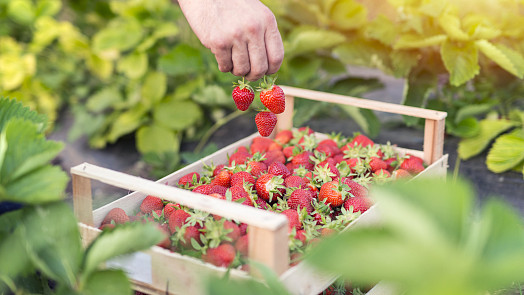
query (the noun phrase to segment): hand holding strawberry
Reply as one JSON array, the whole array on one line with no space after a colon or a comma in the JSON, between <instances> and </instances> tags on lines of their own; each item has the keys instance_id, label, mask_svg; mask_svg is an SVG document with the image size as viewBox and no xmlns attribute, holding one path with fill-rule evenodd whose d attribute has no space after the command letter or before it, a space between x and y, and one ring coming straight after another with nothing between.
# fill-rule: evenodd
<instances>
[{"instance_id":1,"label":"hand holding strawberry","mask_svg":"<svg viewBox=\"0 0 524 295\"><path fill-rule=\"evenodd\" d=\"M249 107L253 101L255 96L254 92L252 88L247 81L246 83L243 77L242 80L239 80L238 83L234 83L235 88L234 89L232 93L232 96L237 108L242 111L246 111Z\"/></svg>"}]
</instances>

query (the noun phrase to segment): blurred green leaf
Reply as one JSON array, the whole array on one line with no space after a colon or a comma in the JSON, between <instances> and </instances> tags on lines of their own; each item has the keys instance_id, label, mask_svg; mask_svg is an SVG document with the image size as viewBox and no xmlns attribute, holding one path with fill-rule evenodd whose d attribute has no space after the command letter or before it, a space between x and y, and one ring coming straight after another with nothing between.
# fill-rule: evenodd
<instances>
[{"instance_id":1,"label":"blurred green leaf","mask_svg":"<svg viewBox=\"0 0 524 295\"><path fill-rule=\"evenodd\" d=\"M491 141L501 133L506 131L515 126L515 122L504 120L490 120L486 119L480 121L480 131L478 135L468 138L463 139L459 142L458 149L458 153L459 157L466 160L480 153L488 146Z\"/></svg>"},{"instance_id":2,"label":"blurred green leaf","mask_svg":"<svg viewBox=\"0 0 524 295\"><path fill-rule=\"evenodd\" d=\"M487 155L486 162L488 169L496 173L500 173L509 170L517 165L524 160L524 137L521 132L512 132L512 133L499 136L493 144Z\"/></svg>"},{"instance_id":3,"label":"blurred green leaf","mask_svg":"<svg viewBox=\"0 0 524 295\"><path fill-rule=\"evenodd\" d=\"M131 284L125 273L121 270L100 270L91 274L88 278L83 289L83 294L90 295L129 295L134 294Z\"/></svg>"},{"instance_id":4,"label":"blurred green leaf","mask_svg":"<svg viewBox=\"0 0 524 295\"><path fill-rule=\"evenodd\" d=\"M217 85L207 85L198 92L193 95L193 100L201 105L213 106L220 105L224 106L231 105L235 104L234 103L229 92L229 94L221 87Z\"/></svg>"},{"instance_id":5,"label":"blurred green leaf","mask_svg":"<svg viewBox=\"0 0 524 295\"><path fill-rule=\"evenodd\" d=\"M317 28L309 29L304 29L300 28L297 32L291 35L289 41L288 45L286 49L286 54L292 55L296 55L320 49L330 48L335 46L341 44L345 39L344 35L334 31L315 29Z\"/></svg>"},{"instance_id":6,"label":"blurred green leaf","mask_svg":"<svg viewBox=\"0 0 524 295\"><path fill-rule=\"evenodd\" d=\"M106 137L109 142L114 142L123 135L127 134L137 129L143 122L148 119L144 116L148 110L141 104L137 104L132 108L119 114L116 118L112 123L111 127Z\"/></svg>"},{"instance_id":7,"label":"blurred green leaf","mask_svg":"<svg viewBox=\"0 0 524 295\"><path fill-rule=\"evenodd\" d=\"M146 75L144 83L141 90L142 102L148 107L156 105L164 96L166 92L167 86L167 78L165 74L160 72L150 72Z\"/></svg>"},{"instance_id":8,"label":"blurred green leaf","mask_svg":"<svg viewBox=\"0 0 524 295\"><path fill-rule=\"evenodd\" d=\"M480 128L479 121L476 119L472 117L467 117L462 120L455 125L451 124L447 124L448 129L447 132L456 136L464 138L472 137L480 133Z\"/></svg>"},{"instance_id":9,"label":"blurred green leaf","mask_svg":"<svg viewBox=\"0 0 524 295\"><path fill-rule=\"evenodd\" d=\"M43 115L36 112L25 106L21 103L14 99L4 98L0 98L0 131L3 129L8 121L14 118L19 118L33 122L39 132L43 132L46 128L47 124L47 118Z\"/></svg>"},{"instance_id":10,"label":"blurred green leaf","mask_svg":"<svg viewBox=\"0 0 524 295\"><path fill-rule=\"evenodd\" d=\"M155 108L154 117L155 122L174 130L183 130L197 123L202 117L202 112L199 106L195 103L191 101L168 101L170 102L161 103Z\"/></svg>"},{"instance_id":11,"label":"blurred green leaf","mask_svg":"<svg viewBox=\"0 0 524 295\"><path fill-rule=\"evenodd\" d=\"M200 72L204 70L204 64L200 54L199 50L192 47L186 44L179 44L168 53L162 56L158 61L158 65L160 70L167 74L175 76L180 75L184 75L195 74Z\"/></svg>"},{"instance_id":12,"label":"blurred green leaf","mask_svg":"<svg viewBox=\"0 0 524 295\"><path fill-rule=\"evenodd\" d=\"M165 235L159 230L155 224L149 223L128 223L116 226L112 231L103 231L93 242L88 248L84 258L83 269L83 273L85 277L89 277L102 262L114 257L147 249L161 241ZM133 244L128 242L133 240Z\"/></svg>"},{"instance_id":13,"label":"blurred green leaf","mask_svg":"<svg viewBox=\"0 0 524 295\"><path fill-rule=\"evenodd\" d=\"M519 53L501 44L494 44L486 40L477 40L475 43L481 52L496 63L507 71L519 78L522 78L524 74L524 57Z\"/></svg>"},{"instance_id":14,"label":"blurred green leaf","mask_svg":"<svg viewBox=\"0 0 524 295\"><path fill-rule=\"evenodd\" d=\"M148 68L148 58L146 54L142 52L135 52L128 55L118 60L117 65L117 70L123 73L131 79L137 79L143 76L146 72Z\"/></svg>"},{"instance_id":15,"label":"blurred green leaf","mask_svg":"<svg viewBox=\"0 0 524 295\"><path fill-rule=\"evenodd\" d=\"M473 42L463 43L458 44L450 41L445 41L441 47L441 53L444 64L450 75L450 81L451 85L457 86L461 85L470 80L479 73L480 69L478 62L478 51Z\"/></svg>"},{"instance_id":16,"label":"blurred green leaf","mask_svg":"<svg viewBox=\"0 0 524 295\"><path fill-rule=\"evenodd\" d=\"M109 108L118 103L123 103L123 98L119 88L114 86L107 86L109 87L103 88L96 92L88 98L86 104L86 108L90 111L94 112L99 113Z\"/></svg>"},{"instance_id":17,"label":"blurred green leaf","mask_svg":"<svg viewBox=\"0 0 524 295\"><path fill-rule=\"evenodd\" d=\"M176 137L174 132L166 127L161 126L157 124L154 124L149 126L144 126L138 129L136 136L136 145L139 152L143 154L152 153L174 152L178 152L180 144L178 137Z\"/></svg>"},{"instance_id":18,"label":"blurred green leaf","mask_svg":"<svg viewBox=\"0 0 524 295\"><path fill-rule=\"evenodd\" d=\"M485 114L493 109L493 104L489 104L485 103L487 104L474 104L466 105L460 108L455 116L454 123L458 123L468 117L480 115Z\"/></svg>"},{"instance_id":19,"label":"blurred green leaf","mask_svg":"<svg viewBox=\"0 0 524 295\"><path fill-rule=\"evenodd\" d=\"M109 25L96 33L93 37L93 50L98 53L110 50L124 51L130 49L134 46L141 40L144 33L143 29L139 22L133 18L117 19L109 23Z\"/></svg>"},{"instance_id":20,"label":"blurred green leaf","mask_svg":"<svg viewBox=\"0 0 524 295\"><path fill-rule=\"evenodd\" d=\"M62 2L59 0L40 0L38 1L37 2L36 11L36 15L39 16L53 16L57 14L60 10L62 7Z\"/></svg>"},{"instance_id":21,"label":"blurred green leaf","mask_svg":"<svg viewBox=\"0 0 524 295\"><path fill-rule=\"evenodd\" d=\"M366 134L372 138L378 136L380 129L380 122L378 118L373 111L367 109L363 109L351 106L345 105L339 105L339 107L355 121L363 131Z\"/></svg>"},{"instance_id":22,"label":"blurred green leaf","mask_svg":"<svg viewBox=\"0 0 524 295\"><path fill-rule=\"evenodd\" d=\"M329 18L332 25L340 29L345 30L355 29L361 27L366 23L367 19L367 11L366 7L357 1L353 0L335 0L330 9L330 16Z\"/></svg>"},{"instance_id":23,"label":"blurred green leaf","mask_svg":"<svg viewBox=\"0 0 524 295\"><path fill-rule=\"evenodd\" d=\"M306 83L310 79L314 77L318 77L318 73L322 62L322 60L317 58L306 56L301 55L293 57L289 60L289 64L290 70L293 74L293 79L296 79L300 83Z\"/></svg>"},{"instance_id":24,"label":"blurred green leaf","mask_svg":"<svg viewBox=\"0 0 524 295\"><path fill-rule=\"evenodd\" d=\"M34 4L29 0L12 0L6 3L8 4L7 8L7 12L9 17L18 22L22 24L27 25L31 24L34 20L36 15Z\"/></svg>"},{"instance_id":25,"label":"blurred green leaf","mask_svg":"<svg viewBox=\"0 0 524 295\"><path fill-rule=\"evenodd\" d=\"M419 73L411 73L408 79L406 79L406 83L404 87L404 95L402 104L410 106L419 107L424 107L425 103L431 92L435 90L435 86L437 85L437 81L436 77L429 72L423 71ZM420 120L420 118L413 117L407 116L403 116L404 120L408 126L412 126L417 124Z\"/></svg>"}]
</instances>

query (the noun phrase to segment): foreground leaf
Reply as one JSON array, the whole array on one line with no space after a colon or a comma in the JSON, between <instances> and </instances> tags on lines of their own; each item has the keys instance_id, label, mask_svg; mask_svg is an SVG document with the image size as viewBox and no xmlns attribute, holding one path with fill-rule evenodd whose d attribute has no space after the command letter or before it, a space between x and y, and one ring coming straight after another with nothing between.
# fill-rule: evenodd
<instances>
[{"instance_id":1,"label":"foreground leaf","mask_svg":"<svg viewBox=\"0 0 524 295\"><path fill-rule=\"evenodd\" d=\"M45 116L29 109L29 107L26 107L15 99L4 98L0 98L0 130L2 130L7 122L11 119L16 118L21 118L33 122L37 128L38 131L41 132L45 130L47 124L47 120Z\"/></svg>"},{"instance_id":2,"label":"foreground leaf","mask_svg":"<svg viewBox=\"0 0 524 295\"><path fill-rule=\"evenodd\" d=\"M84 287L83 294L90 295L129 295L134 294L130 283L125 273L121 270L101 270L97 271L90 275L86 282Z\"/></svg>"}]
</instances>

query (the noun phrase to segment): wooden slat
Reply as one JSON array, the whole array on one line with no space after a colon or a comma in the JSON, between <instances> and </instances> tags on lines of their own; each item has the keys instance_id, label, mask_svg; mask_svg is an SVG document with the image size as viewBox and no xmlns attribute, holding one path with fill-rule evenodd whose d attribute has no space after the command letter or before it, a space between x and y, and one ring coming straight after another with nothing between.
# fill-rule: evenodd
<instances>
[{"instance_id":1,"label":"wooden slat","mask_svg":"<svg viewBox=\"0 0 524 295\"><path fill-rule=\"evenodd\" d=\"M444 119L447 115L447 113L433 110L422 109L420 108L371 100L342 95L323 92L286 86L280 86L286 95L327 102L342 104L384 112L392 113L428 119L439 120Z\"/></svg>"},{"instance_id":2,"label":"wooden slat","mask_svg":"<svg viewBox=\"0 0 524 295\"><path fill-rule=\"evenodd\" d=\"M71 168L71 174L86 177L92 179L117 187L156 196L163 199L181 204L189 207L246 223L250 225L273 231L278 229L287 224L287 218L283 215L223 200L200 194L196 194L190 191L170 186L164 185L142 178L100 167L86 163Z\"/></svg>"},{"instance_id":3,"label":"wooden slat","mask_svg":"<svg viewBox=\"0 0 524 295\"><path fill-rule=\"evenodd\" d=\"M93 226L93 212L92 199L91 180L88 178L73 174L72 177L73 201L74 213L78 220L83 223L89 225Z\"/></svg>"},{"instance_id":4,"label":"wooden slat","mask_svg":"<svg viewBox=\"0 0 524 295\"><path fill-rule=\"evenodd\" d=\"M283 130L291 129L293 127L293 123L294 101L294 97L286 94L285 99L285 103L286 107L284 112L280 114L277 115L277 124L275 128L275 133L277 133Z\"/></svg>"},{"instance_id":5,"label":"wooden slat","mask_svg":"<svg viewBox=\"0 0 524 295\"><path fill-rule=\"evenodd\" d=\"M255 261L262 263L272 269L278 275L282 274L288 269L289 263L288 232L288 227L287 224L275 231L271 231L266 229L250 226L248 230L248 253L249 258ZM252 271L257 271L253 267Z\"/></svg>"},{"instance_id":6,"label":"wooden slat","mask_svg":"<svg viewBox=\"0 0 524 295\"><path fill-rule=\"evenodd\" d=\"M431 164L441 158L443 154L444 137L445 127L445 119L437 120L426 119L425 123L424 140L424 148L423 146L424 154L424 159L426 163Z\"/></svg>"}]
</instances>

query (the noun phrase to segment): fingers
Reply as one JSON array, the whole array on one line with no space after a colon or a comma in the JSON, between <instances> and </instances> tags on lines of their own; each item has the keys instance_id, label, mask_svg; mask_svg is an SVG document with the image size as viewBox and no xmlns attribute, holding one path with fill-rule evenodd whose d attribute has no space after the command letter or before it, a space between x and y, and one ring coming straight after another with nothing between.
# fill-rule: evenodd
<instances>
[{"instance_id":1,"label":"fingers","mask_svg":"<svg viewBox=\"0 0 524 295\"><path fill-rule=\"evenodd\" d=\"M244 76L248 75L251 69L248 50L248 45L243 42L235 42L232 49L232 62L233 66L231 72L233 74L236 76Z\"/></svg>"},{"instance_id":2,"label":"fingers","mask_svg":"<svg viewBox=\"0 0 524 295\"><path fill-rule=\"evenodd\" d=\"M280 33L279 33L276 21L273 21L268 28L265 35L265 45L268 64L266 75L271 75L275 73L279 70L284 58L284 49L283 44Z\"/></svg>"},{"instance_id":3,"label":"fingers","mask_svg":"<svg viewBox=\"0 0 524 295\"><path fill-rule=\"evenodd\" d=\"M267 51L264 42L264 37L263 32L261 34L248 43L249 56L250 62L250 70L246 77L249 81L255 81L261 78L268 73L268 64Z\"/></svg>"},{"instance_id":4,"label":"fingers","mask_svg":"<svg viewBox=\"0 0 524 295\"><path fill-rule=\"evenodd\" d=\"M233 70L232 53L232 48L227 46L223 46L215 49L213 53L215 54L215 57L217 61L219 70L222 72L230 72Z\"/></svg>"}]
</instances>

